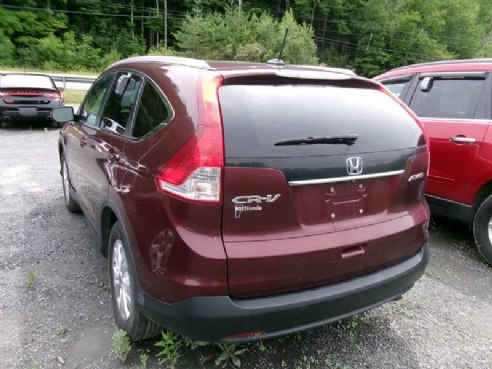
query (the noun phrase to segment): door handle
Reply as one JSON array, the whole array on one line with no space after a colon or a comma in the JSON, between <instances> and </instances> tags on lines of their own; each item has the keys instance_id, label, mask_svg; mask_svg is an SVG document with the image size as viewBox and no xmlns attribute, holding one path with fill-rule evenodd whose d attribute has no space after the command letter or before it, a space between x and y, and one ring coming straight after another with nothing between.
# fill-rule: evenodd
<instances>
[{"instance_id":1,"label":"door handle","mask_svg":"<svg viewBox=\"0 0 492 369\"><path fill-rule=\"evenodd\" d=\"M476 141L476 139L471 137L459 136L453 136L455 137L450 137L449 140L456 143L468 144L477 142Z\"/></svg>"},{"instance_id":2,"label":"door handle","mask_svg":"<svg viewBox=\"0 0 492 369\"><path fill-rule=\"evenodd\" d=\"M120 161L121 157L120 153L117 151L113 149L110 149L107 154L109 159L113 161Z\"/></svg>"}]
</instances>

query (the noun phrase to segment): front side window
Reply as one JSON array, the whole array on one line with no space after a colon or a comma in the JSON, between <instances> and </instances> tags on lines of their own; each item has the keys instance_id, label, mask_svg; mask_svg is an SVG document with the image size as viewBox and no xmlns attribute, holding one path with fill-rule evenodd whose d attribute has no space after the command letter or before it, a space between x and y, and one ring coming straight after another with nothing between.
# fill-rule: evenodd
<instances>
[{"instance_id":1,"label":"front side window","mask_svg":"<svg viewBox=\"0 0 492 369\"><path fill-rule=\"evenodd\" d=\"M87 95L84 101L80 110L79 117L80 121L93 126L97 124L97 118L104 99L105 94L110 86L113 76L113 74L109 74L97 80Z\"/></svg>"},{"instance_id":2,"label":"front side window","mask_svg":"<svg viewBox=\"0 0 492 369\"><path fill-rule=\"evenodd\" d=\"M427 84L425 89L417 88L415 95L410 104L410 108L420 117L444 118L457 119L469 119L474 118L482 92L485 86L485 79L436 79L431 79L430 84Z\"/></svg>"},{"instance_id":3,"label":"front side window","mask_svg":"<svg viewBox=\"0 0 492 369\"><path fill-rule=\"evenodd\" d=\"M146 83L143 92L140 105L136 117L133 133L133 137L140 138L144 136L159 126L168 122L172 116L171 110L164 100L160 93L150 83Z\"/></svg>"},{"instance_id":4,"label":"front side window","mask_svg":"<svg viewBox=\"0 0 492 369\"><path fill-rule=\"evenodd\" d=\"M129 73L119 73L117 76L109 95L102 116L102 127L117 134L124 134L127 126L131 119L134 108L138 97L138 93L143 80L140 76Z\"/></svg>"}]
</instances>

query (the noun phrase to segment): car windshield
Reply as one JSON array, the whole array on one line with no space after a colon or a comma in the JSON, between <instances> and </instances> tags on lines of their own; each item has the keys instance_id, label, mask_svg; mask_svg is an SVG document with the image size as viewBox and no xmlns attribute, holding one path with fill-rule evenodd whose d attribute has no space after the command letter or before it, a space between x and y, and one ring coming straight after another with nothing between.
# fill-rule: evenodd
<instances>
[{"instance_id":1,"label":"car windshield","mask_svg":"<svg viewBox=\"0 0 492 369\"><path fill-rule=\"evenodd\" d=\"M34 88L51 89L55 89L51 80L48 76L32 75L3 75L0 79L0 88Z\"/></svg>"}]
</instances>

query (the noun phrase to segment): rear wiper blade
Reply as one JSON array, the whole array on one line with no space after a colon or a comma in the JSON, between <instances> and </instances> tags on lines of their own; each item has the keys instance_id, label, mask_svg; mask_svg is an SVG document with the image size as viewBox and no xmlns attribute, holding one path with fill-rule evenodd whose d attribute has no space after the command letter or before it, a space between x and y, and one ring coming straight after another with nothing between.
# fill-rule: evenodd
<instances>
[{"instance_id":1,"label":"rear wiper blade","mask_svg":"<svg viewBox=\"0 0 492 369\"><path fill-rule=\"evenodd\" d=\"M358 134L349 134L347 135L329 136L325 136L294 138L290 139L282 140L274 144L275 146L294 145L299 145L322 144L340 144L353 145L358 138Z\"/></svg>"}]
</instances>

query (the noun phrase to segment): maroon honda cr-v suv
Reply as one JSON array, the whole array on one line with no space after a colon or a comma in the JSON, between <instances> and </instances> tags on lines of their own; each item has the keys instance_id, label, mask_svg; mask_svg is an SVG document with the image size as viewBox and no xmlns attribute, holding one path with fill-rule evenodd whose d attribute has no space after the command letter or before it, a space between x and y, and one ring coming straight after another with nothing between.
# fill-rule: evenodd
<instances>
[{"instance_id":1,"label":"maroon honda cr-v suv","mask_svg":"<svg viewBox=\"0 0 492 369\"><path fill-rule=\"evenodd\" d=\"M162 326L187 336L206 341L242 341L266 338L305 329L346 317L401 297L423 273L429 259L426 246L429 212L423 193L427 176L429 155L424 131L418 119L379 84L339 69L212 61L167 57L140 57L122 60L108 68L95 82L75 116L70 107L57 108L52 114L57 121L66 123L60 132L59 149L65 204L70 211L82 210L96 235L103 253L108 255L111 290L116 321L134 340L152 337Z\"/></svg>"}]
</instances>

